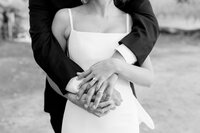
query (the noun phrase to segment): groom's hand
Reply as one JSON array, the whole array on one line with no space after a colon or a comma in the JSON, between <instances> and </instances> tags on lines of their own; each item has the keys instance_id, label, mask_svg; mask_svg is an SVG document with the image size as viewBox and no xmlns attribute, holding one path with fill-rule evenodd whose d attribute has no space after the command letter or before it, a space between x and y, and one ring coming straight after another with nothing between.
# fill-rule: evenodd
<instances>
[{"instance_id":1,"label":"groom's hand","mask_svg":"<svg viewBox=\"0 0 200 133\"><path fill-rule=\"evenodd\" d=\"M85 110L94 115L98 117L100 117L106 114L104 112L104 114L99 112L99 109L98 111L96 110L91 110L90 108L86 108L84 107L86 95L84 94L79 101L77 98L77 95L72 93L68 93L66 96L66 98L74 104Z\"/></svg>"},{"instance_id":2,"label":"groom's hand","mask_svg":"<svg viewBox=\"0 0 200 133\"><path fill-rule=\"evenodd\" d=\"M119 92L115 89L114 89L111 99L107 101L106 99L105 101L103 97L102 99L98 106L96 110L97 111L99 116L103 116L109 113L111 109L112 110L115 110L116 106L120 106L123 100L122 99L120 92Z\"/></svg>"},{"instance_id":3,"label":"groom's hand","mask_svg":"<svg viewBox=\"0 0 200 133\"><path fill-rule=\"evenodd\" d=\"M89 89L90 85L88 88L88 83L85 84L81 86L81 87L78 93L79 98L85 93L87 94L86 99L86 103L85 107L88 108L86 107L90 107L92 106L93 109L96 109L97 108L99 104L102 99L103 95L105 96L103 101L107 101L110 100L113 93L114 87L117 81L118 77L116 74L114 74L110 76L103 84L100 88L101 89L96 90L97 83L90 88ZM91 106L91 104L92 98L94 102Z\"/></svg>"}]
</instances>

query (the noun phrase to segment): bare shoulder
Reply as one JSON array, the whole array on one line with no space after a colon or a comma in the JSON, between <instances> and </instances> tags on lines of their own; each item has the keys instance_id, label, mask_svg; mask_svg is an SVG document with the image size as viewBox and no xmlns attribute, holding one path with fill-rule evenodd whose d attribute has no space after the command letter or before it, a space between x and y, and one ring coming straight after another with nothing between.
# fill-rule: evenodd
<instances>
[{"instance_id":1,"label":"bare shoulder","mask_svg":"<svg viewBox=\"0 0 200 133\"><path fill-rule=\"evenodd\" d=\"M53 32L55 36L61 34L65 36L65 37L69 36L70 30L71 30L70 21L69 12L67 8L66 8L59 10L55 15L52 25L52 32Z\"/></svg>"},{"instance_id":2,"label":"bare shoulder","mask_svg":"<svg viewBox=\"0 0 200 133\"><path fill-rule=\"evenodd\" d=\"M69 13L68 8L63 8L65 9L61 9L55 14L54 21L57 21L61 23L66 23L66 25L69 21Z\"/></svg>"}]
</instances>

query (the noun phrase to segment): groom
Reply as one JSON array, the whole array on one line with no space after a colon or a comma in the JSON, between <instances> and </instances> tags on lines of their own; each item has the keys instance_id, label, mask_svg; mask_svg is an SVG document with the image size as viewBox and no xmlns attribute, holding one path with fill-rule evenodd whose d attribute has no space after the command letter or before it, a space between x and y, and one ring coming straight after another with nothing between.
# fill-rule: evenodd
<instances>
[{"instance_id":1,"label":"groom","mask_svg":"<svg viewBox=\"0 0 200 133\"><path fill-rule=\"evenodd\" d=\"M82 4L80 0L29 0L30 18L30 32L32 40L32 47L35 59L38 64L47 74L58 86L64 96L67 92L65 89L68 82L71 78L77 75L76 72L81 72L82 70L78 65L68 58L52 34L51 29L51 25L55 14L59 9L64 8L68 8L77 6ZM122 39L119 43L121 48L117 49L126 61L127 56L132 57L133 60L129 61L129 63L133 63L136 61L135 65L141 65L151 51L157 39L159 33L157 21L152 10L149 0L129 0L126 2L122 2L126 0L114 0L116 6L122 10L131 14L134 26L132 27L132 31L129 35ZM56 133L60 133L61 131L62 119L65 107L66 102L66 98L62 97L53 90L46 80L45 99L45 111L49 113L51 117L51 123ZM130 55L130 50L132 52ZM112 84L112 81L109 82Z\"/></svg>"}]
</instances>

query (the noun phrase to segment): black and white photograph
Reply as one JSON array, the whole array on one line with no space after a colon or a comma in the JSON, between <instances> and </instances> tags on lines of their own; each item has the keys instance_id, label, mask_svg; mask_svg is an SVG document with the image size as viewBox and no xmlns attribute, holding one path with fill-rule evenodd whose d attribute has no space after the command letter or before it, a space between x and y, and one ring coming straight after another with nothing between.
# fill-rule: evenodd
<instances>
[{"instance_id":1,"label":"black and white photograph","mask_svg":"<svg viewBox=\"0 0 200 133\"><path fill-rule=\"evenodd\" d=\"M199 133L200 111L200 0L0 0L0 133Z\"/></svg>"}]
</instances>

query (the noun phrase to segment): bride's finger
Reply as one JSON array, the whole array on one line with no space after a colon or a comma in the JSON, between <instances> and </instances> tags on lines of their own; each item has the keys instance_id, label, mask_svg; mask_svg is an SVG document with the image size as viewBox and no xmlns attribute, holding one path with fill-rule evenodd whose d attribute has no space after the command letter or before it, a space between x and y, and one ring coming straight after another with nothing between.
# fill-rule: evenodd
<instances>
[{"instance_id":1,"label":"bride's finger","mask_svg":"<svg viewBox=\"0 0 200 133\"><path fill-rule=\"evenodd\" d=\"M105 81L101 78L100 77L97 83L96 89L96 93L97 92L103 84L104 82Z\"/></svg>"},{"instance_id":2,"label":"bride's finger","mask_svg":"<svg viewBox=\"0 0 200 133\"><path fill-rule=\"evenodd\" d=\"M88 76L92 71L89 69L83 72L79 75L78 76L78 80L79 80Z\"/></svg>"},{"instance_id":3,"label":"bride's finger","mask_svg":"<svg viewBox=\"0 0 200 133\"><path fill-rule=\"evenodd\" d=\"M93 81L92 79L88 84L88 88L90 88L94 86L96 82L97 83L100 81L96 78L94 79L93 77ZM96 90L96 89L95 88L95 90Z\"/></svg>"},{"instance_id":4,"label":"bride's finger","mask_svg":"<svg viewBox=\"0 0 200 133\"><path fill-rule=\"evenodd\" d=\"M83 81L79 84L79 88L80 87L93 79L94 76L91 72L87 77L83 79Z\"/></svg>"}]
</instances>

